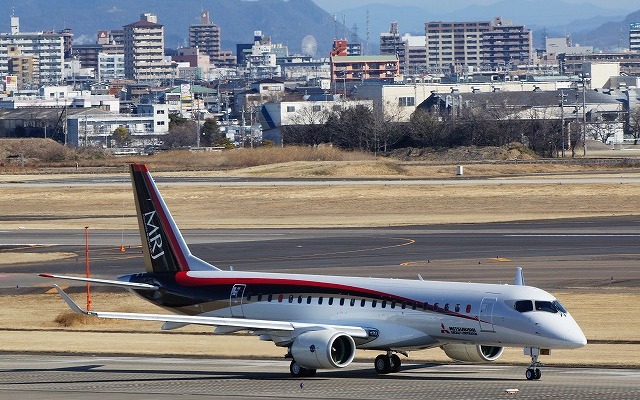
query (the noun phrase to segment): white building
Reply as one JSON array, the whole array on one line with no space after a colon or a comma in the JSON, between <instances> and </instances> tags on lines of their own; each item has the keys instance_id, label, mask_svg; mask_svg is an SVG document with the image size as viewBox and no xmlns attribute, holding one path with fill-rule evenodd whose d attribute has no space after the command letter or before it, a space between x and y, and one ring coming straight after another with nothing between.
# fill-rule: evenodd
<instances>
[{"instance_id":1,"label":"white building","mask_svg":"<svg viewBox=\"0 0 640 400\"><path fill-rule=\"evenodd\" d=\"M401 62L405 74L413 74L425 72L427 65L427 57L426 36L413 36L407 33L401 38L404 46L404 58Z\"/></svg>"},{"instance_id":2,"label":"white building","mask_svg":"<svg viewBox=\"0 0 640 400\"><path fill-rule=\"evenodd\" d=\"M99 52L98 55L98 66L96 74L96 77L99 83L106 82L116 79L125 79L125 71L124 54L110 53Z\"/></svg>"},{"instance_id":3,"label":"white building","mask_svg":"<svg viewBox=\"0 0 640 400\"><path fill-rule=\"evenodd\" d=\"M29 108L96 108L111 113L115 114L119 113L120 101L116 96L110 95L94 95L89 91L75 91L66 86L44 86L39 89L37 95L22 95L0 98L0 108L8 109Z\"/></svg>"},{"instance_id":4,"label":"white building","mask_svg":"<svg viewBox=\"0 0 640 400\"><path fill-rule=\"evenodd\" d=\"M162 136L168 133L169 123L169 115L168 106L163 104L152 104L150 105L139 105L137 114L111 114L101 113L70 116L67 120L68 138L68 144L72 146L100 146L106 148L115 147L112 137L115 130L120 127L125 127L131 139L131 146L157 145L161 140Z\"/></svg>"},{"instance_id":5,"label":"white building","mask_svg":"<svg viewBox=\"0 0 640 400\"><path fill-rule=\"evenodd\" d=\"M20 49L21 54L25 56L32 56L38 59L40 84L58 84L63 81L64 59L64 39L63 34L38 32L28 33L23 33L19 31L19 21L17 16L11 16L11 33L4 33L0 34L0 76L5 76L8 72L8 56L9 52L12 47Z\"/></svg>"},{"instance_id":6,"label":"white building","mask_svg":"<svg viewBox=\"0 0 640 400\"><path fill-rule=\"evenodd\" d=\"M488 92L518 92L551 91L570 87L572 83L568 81L534 82L515 81L511 82L479 83L448 84L416 82L412 84L373 84L365 83L359 86L357 94L359 98L373 100L374 112L382 112L401 121L408 121L416 108L434 93L448 94Z\"/></svg>"},{"instance_id":7,"label":"white building","mask_svg":"<svg viewBox=\"0 0 640 400\"><path fill-rule=\"evenodd\" d=\"M362 106L373 109L373 101L369 100L347 100L340 97L333 99L333 96L329 95L330 100L326 101L322 100L315 100L285 101L274 103L267 103L263 106L274 126L321 124L326 122L328 117L333 114L349 108L353 108L357 106Z\"/></svg>"}]
</instances>

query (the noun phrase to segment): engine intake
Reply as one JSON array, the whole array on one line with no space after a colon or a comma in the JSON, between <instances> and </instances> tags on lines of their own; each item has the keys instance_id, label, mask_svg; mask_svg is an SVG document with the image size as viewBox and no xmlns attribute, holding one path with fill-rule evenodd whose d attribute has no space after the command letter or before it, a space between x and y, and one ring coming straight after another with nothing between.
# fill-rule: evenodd
<instances>
[{"instance_id":1,"label":"engine intake","mask_svg":"<svg viewBox=\"0 0 640 400\"><path fill-rule=\"evenodd\" d=\"M291 345L290 350L291 355L296 362L305 368L314 369L326 369L343 368L349 365L353 360L355 356L356 345L352 337L345 333L331 330L319 330L306 332L296 337Z\"/></svg>"},{"instance_id":2,"label":"engine intake","mask_svg":"<svg viewBox=\"0 0 640 400\"><path fill-rule=\"evenodd\" d=\"M491 362L497 360L501 355L504 349L503 347L476 345L454 344L446 344L441 347L448 357L454 360L470 362Z\"/></svg>"}]
</instances>

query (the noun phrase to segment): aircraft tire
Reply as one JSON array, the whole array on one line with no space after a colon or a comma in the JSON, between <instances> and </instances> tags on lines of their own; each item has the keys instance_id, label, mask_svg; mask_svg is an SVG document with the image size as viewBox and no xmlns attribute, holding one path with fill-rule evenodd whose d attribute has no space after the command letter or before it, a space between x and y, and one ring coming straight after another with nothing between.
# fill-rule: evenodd
<instances>
[{"instance_id":1,"label":"aircraft tire","mask_svg":"<svg viewBox=\"0 0 640 400\"><path fill-rule=\"evenodd\" d=\"M394 354L389 357L391 365L390 372L395 373L399 371L401 366L401 361L400 357L396 354Z\"/></svg>"},{"instance_id":2,"label":"aircraft tire","mask_svg":"<svg viewBox=\"0 0 640 400\"><path fill-rule=\"evenodd\" d=\"M386 354L384 355L380 355L376 357L374 364L375 369L378 374L387 374L391 372L391 363L390 356L389 358Z\"/></svg>"}]
</instances>

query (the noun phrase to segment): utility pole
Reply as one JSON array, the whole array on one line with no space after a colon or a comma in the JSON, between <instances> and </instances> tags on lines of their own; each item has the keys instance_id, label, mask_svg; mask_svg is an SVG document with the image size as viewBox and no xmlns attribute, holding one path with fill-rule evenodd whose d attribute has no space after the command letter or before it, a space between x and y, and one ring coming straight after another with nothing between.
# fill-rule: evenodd
<instances>
[{"instance_id":1,"label":"utility pole","mask_svg":"<svg viewBox=\"0 0 640 400\"><path fill-rule=\"evenodd\" d=\"M564 105L564 101L566 97L566 96L563 90L561 88L559 96L558 97L560 98L561 118L561 128L562 144L561 157L564 158L565 156L565 130Z\"/></svg>"},{"instance_id":2,"label":"utility pole","mask_svg":"<svg viewBox=\"0 0 640 400\"><path fill-rule=\"evenodd\" d=\"M582 106L583 110L582 117L582 126L583 148L583 157L587 157L586 133L586 86L590 79L588 73L583 73L585 74L580 74L580 79L582 83Z\"/></svg>"}]
</instances>

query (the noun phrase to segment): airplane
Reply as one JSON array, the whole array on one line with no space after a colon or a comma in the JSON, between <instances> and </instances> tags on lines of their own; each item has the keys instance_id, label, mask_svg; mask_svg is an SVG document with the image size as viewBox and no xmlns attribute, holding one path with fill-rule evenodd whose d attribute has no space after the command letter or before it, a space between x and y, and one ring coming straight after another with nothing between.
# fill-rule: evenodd
<instances>
[{"instance_id":1,"label":"airplane","mask_svg":"<svg viewBox=\"0 0 640 400\"><path fill-rule=\"evenodd\" d=\"M192 255L146 165L133 163L129 166L134 194L146 272L125 275L112 280L45 274L39 276L123 287L174 314L150 314L92 311L83 310L58 286L54 285L63 299L73 311L102 318L155 321L163 322L161 329L170 330L193 324L212 326L214 335L246 331L287 350L286 357L290 359L290 372L293 377L311 377L320 369L339 369L347 367L354 359L357 349L381 351L374 361L375 370L379 375L399 372L401 365L400 354L408 357L408 351L439 347L453 360L472 362L490 362L499 359L505 347L522 347L531 360L525 374L527 380L541 379L539 356L550 354L550 349L574 349L587 345L585 335L570 314L554 296L541 289L525 285L523 270L517 267L514 285L437 281L374 278L222 270Z\"/></svg>"}]
</instances>

